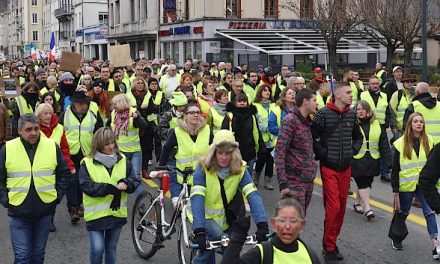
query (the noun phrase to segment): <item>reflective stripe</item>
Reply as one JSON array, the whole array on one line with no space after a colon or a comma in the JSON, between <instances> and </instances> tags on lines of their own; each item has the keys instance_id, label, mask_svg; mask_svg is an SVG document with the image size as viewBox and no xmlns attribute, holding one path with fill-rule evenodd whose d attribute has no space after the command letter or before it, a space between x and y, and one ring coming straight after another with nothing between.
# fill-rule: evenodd
<instances>
[{"instance_id":1,"label":"reflective stripe","mask_svg":"<svg viewBox=\"0 0 440 264\"><path fill-rule=\"evenodd\" d=\"M12 187L14 188L10 188L9 191L10 192L16 192L27 193L29 189L30 188L22 187Z\"/></svg>"},{"instance_id":2,"label":"reflective stripe","mask_svg":"<svg viewBox=\"0 0 440 264\"><path fill-rule=\"evenodd\" d=\"M401 170L406 170L415 168L419 167L419 163L415 162L407 164L403 165L400 165Z\"/></svg>"},{"instance_id":3,"label":"reflective stripe","mask_svg":"<svg viewBox=\"0 0 440 264\"><path fill-rule=\"evenodd\" d=\"M202 186L193 186L191 189L191 198L194 195L200 195L205 196L206 191L206 187Z\"/></svg>"},{"instance_id":4,"label":"reflective stripe","mask_svg":"<svg viewBox=\"0 0 440 264\"><path fill-rule=\"evenodd\" d=\"M425 124L440 124L440 120L427 120L426 119ZM432 134L431 132L430 134Z\"/></svg>"},{"instance_id":5,"label":"reflective stripe","mask_svg":"<svg viewBox=\"0 0 440 264\"><path fill-rule=\"evenodd\" d=\"M242 193L246 196L247 196L252 192L257 191L257 190L254 185L255 184L251 183L247 185L242 188Z\"/></svg>"},{"instance_id":6,"label":"reflective stripe","mask_svg":"<svg viewBox=\"0 0 440 264\"><path fill-rule=\"evenodd\" d=\"M55 190L55 185L47 185L49 186L44 186L37 188L36 187L37 192L47 191L51 190Z\"/></svg>"},{"instance_id":7,"label":"reflective stripe","mask_svg":"<svg viewBox=\"0 0 440 264\"><path fill-rule=\"evenodd\" d=\"M151 122L152 121L156 119L157 118L157 114L151 114L147 116L147 120Z\"/></svg>"},{"instance_id":8,"label":"reflective stripe","mask_svg":"<svg viewBox=\"0 0 440 264\"><path fill-rule=\"evenodd\" d=\"M55 171L53 170L46 170L42 171L39 171L33 172L33 176L35 177L46 176L50 176L55 174Z\"/></svg>"},{"instance_id":9,"label":"reflective stripe","mask_svg":"<svg viewBox=\"0 0 440 264\"><path fill-rule=\"evenodd\" d=\"M372 147L377 147L378 146L378 142L369 142L369 146Z\"/></svg>"},{"instance_id":10,"label":"reflective stripe","mask_svg":"<svg viewBox=\"0 0 440 264\"><path fill-rule=\"evenodd\" d=\"M140 142L138 141L133 141L135 142L130 142L120 143L117 145L124 147L128 147L140 145Z\"/></svg>"},{"instance_id":11,"label":"reflective stripe","mask_svg":"<svg viewBox=\"0 0 440 264\"><path fill-rule=\"evenodd\" d=\"M412 177L402 178L404 177L399 177L399 182L411 182L418 181L418 178L420 177L416 176L410 176Z\"/></svg>"},{"instance_id":12,"label":"reflective stripe","mask_svg":"<svg viewBox=\"0 0 440 264\"><path fill-rule=\"evenodd\" d=\"M440 132L430 132L429 134L432 136L440 136Z\"/></svg>"},{"instance_id":13,"label":"reflective stripe","mask_svg":"<svg viewBox=\"0 0 440 264\"><path fill-rule=\"evenodd\" d=\"M8 171L7 176L9 178L18 178L23 177L30 176L30 172L13 172L9 173Z\"/></svg>"},{"instance_id":14,"label":"reflective stripe","mask_svg":"<svg viewBox=\"0 0 440 264\"><path fill-rule=\"evenodd\" d=\"M176 159L177 164L178 163L189 163L193 161L193 157L188 157L190 158L186 158Z\"/></svg>"},{"instance_id":15,"label":"reflective stripe","mask_svg":"<svg viewBox=\"0 0 440 264\"><path fill-rule=\"evenodd\" d=\"M124 135L131 136L136 136L140 133L137 131L135 132L129 132L123 133Z\"/></svg>"},{"instance_id":16,"label":"reflective stripe","mask_svg":"<svg viewBox=\"0 0 440 264\"><path fill-rule=\"evenodd\" d=\"M205 213L212 216L224 215L225 213L224 209L221 209L215 210L208 207L205 207Z\"/></svg>"},{"instance_id":17,"label":"reflective stripe","mask_svg":"<svg viewBox=\"0 0 440 264\"><path fill-rule=\"evenodd\" d=\"M385 112L385 110L377 109L375 109L375 113L378 114L384 114Z\"/></svg>"},{"instance_id":18,"label":"reflective stripe","mask_svg":"<svg viewBox=\"0 0 440 264\"><path fill-rule=\"evenodd\" d=\"M94 206L85 207L84 210L88 212L100 211L105 210L109 210L110 208L111 203L107 203L109 204L105 204ZM127 207L127 202L121 202L120 207Z\"/></svg>"},{"instance_id":19,"label":"reflective stripe","mask_svg":"<svg viewBox=\"0 0 440 264\"><path fill-rule=\"evenodd\" d=\"M226 221L226 219L224 218L220 220L214 220L219 226L220 227L221 227L227 224Z\"/></svg>"}]
</instances>

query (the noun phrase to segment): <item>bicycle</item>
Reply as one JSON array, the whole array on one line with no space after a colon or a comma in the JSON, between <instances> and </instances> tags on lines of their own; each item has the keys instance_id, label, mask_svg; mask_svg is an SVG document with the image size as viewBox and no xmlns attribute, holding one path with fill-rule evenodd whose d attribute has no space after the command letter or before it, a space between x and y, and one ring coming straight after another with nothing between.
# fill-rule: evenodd
<instances>
[{"instance_id":1,"label":"bicycle","mask_svg":"<svg viewBox=\"0 0 440 264\"><path fill-rule=\"evenodd\" d=\"M170 222L166 222L163 183L161 180L158 191L159 193L155 198L147 191L143 191L136 199L133 206L131 221L132 239L138 255L145 259L151 258L160 249L164 247L163 242L171 237L172 234L176 232L176 228L177 220L180 219L180 225L177 231L178 252L180 264L186 264L191 263L192 259L195 254L196 249L191 247L192 236L192 232L189 232L191 228L191 224L187 222L187 216L186 212L189 205L189 189L187 181L188 177L193 173L193 169L190 167L185 168L183 171L175 167L167 166L157 166L156 171L150 172L150 177L161 179L164 177L164 173L158 173L158 171L179 172L183 175L183 183L182 189L178 197L177 204L174 209ZM146 240L148 235L152 236L152 241ZM142 246L145 241L146 247Z\"/></svg>"}]
</instances>

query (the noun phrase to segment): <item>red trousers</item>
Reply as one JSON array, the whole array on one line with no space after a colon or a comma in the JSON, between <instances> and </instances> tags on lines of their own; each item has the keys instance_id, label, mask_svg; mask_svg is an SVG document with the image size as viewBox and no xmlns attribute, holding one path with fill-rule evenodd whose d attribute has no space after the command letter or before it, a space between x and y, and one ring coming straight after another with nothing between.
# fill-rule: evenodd
<instances>
[{"instance_id":1,"label":"red trousers","mask_svg":"<svg viewBox=\"0 0 440 264\"><path fill-rule=\"evenodd\" d=\"M349 187L351 172L351 166L344 171L338 172L324 166L320 166L323 185L323 199L325 210L324 232L323 243L325 250L332 251L336 249L336 240L340 233L344 218Z\"/></svg>"}]
</instances>

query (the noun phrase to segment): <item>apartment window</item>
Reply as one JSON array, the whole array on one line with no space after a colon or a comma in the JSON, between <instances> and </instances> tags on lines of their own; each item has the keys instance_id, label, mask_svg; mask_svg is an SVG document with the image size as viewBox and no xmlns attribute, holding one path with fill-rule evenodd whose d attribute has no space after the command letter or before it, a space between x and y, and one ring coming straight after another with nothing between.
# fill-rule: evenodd
<instances>
[{"instance_id":1,"label":"apartment window","mask_svg":"<svg viewBox=\"0 0 440 264\"><path fill-rule=\"evenodd\" d=\"M163 55L165 59L171 58L170 57L170 43L164 43L164 50Z\"/></svg>"},{"instance_id":2,"label":"apartment window","mask_svg":"<svg viewBox=\"0 0 440 264\"><path fill-rule=\"evenodd\" d=\"M190 42L185 42L183 43L184 45L184 52L185 58L192 58L192 54L191 47L192 43Z\"/></svg>"},{"instance_id":3,"label":"apartment window","mask_svg":"<svg viewBox=\"0 0 440 264\"><path fill-rule=\"evenodd\" d=\"M131 13L131 20L133 23L136 19L135 14L136 16L135 4L135 0L130 0L130 6L131 10L130 15Z\"/></svg>"},{"instance_id":4,"label":"apartment window","mask_svg":"<svg viewBox=\"0 0 440 264\"><path fill-rule=\"evenodd\" d=\"M107 24L108 18L108 13L99 13L99 23L102 24Z\"/></svg>"},{"instance_id":5,"label":"apartment window","mask_svg":"<svg viewBox=\"0 0 440 264\"><path fill-rule=\"evenodd\" d=\"M180 58L179 53L179 42L174 42L172 46L173 46L173 52L172 59L174 60L175 64L179 64L180 59L178 58Z\"/></svg>"},{"instance_id":6,"label":"apartment window","mask_svg":"<svg viewBox=\"0 0 440 264\"><path fill-rule=\"evenodd\" d=\"M114 13L115 15L115 23L113 24L118 25L120 24L120 1L116 1L115 3L116 5Z\"/></svg>"},{"instance_id":7,"label":"apartment window","mask_svg":"<svg viewBox=\"0 0 440 264\"><path fill-rule=\"evenodd\" d=\"M38 14L36 13L32 13L32 24L38 24Z\"/></svg>"},{"instance_id":8,"label":"apartment window","mask_svg":"<svg viewBox=\"0 0 440 264\"><path fill-rule=\"evenodd\" d=\"M315 16L313 16L314 11L313 4L313 0L301 0L300 3L300 18L303 19L311 19Z\"/></svg>"},{"instance_id":9,"label":"apartment window","mask_svg":"<svg viewBox=\"0 0 440 264\"><path fill-rule=\"evenodd\" d=\"M32 31L32 40L34 41L38 41L38 31Z\"/></svg>"},{"instance_id":10,"label":"apartment window","mask_svg":"<svg viewBox=\"0 0 440 264\"><path fill-rule=\"evenodd\" d=\"M111 18L113 19L109 20L109 25L110 27L114 27L114 16L115 18L114 11L114 4L112 4L114 3L110 4L110 18Z\"/></svg>"},{"instance_id":11,"label":"apartment window","mask_svg":"<svg viewBox=\"0 0 440 264\"><path fill-rule=\"evenodd\" d=\"M264 0L264 14L266 18L277 18L278 16L278 0Z\"/></svg>"},{"instance_id":12,"label":"apartment window","mask_svg":"<svg viewBox=\"0 0 440 264\"><path fill-rule=\"evenodd\" d=\"M32 6L37 6L38 5L38 1L36 0L32 0L31 3Z\"/></svg>"},{"instance_id":13,"label":"apartment window","mask_svg":"<svg viewBox=\"0 0 440 264\"><path fill-rule=\"evenodd\" d=\"M226 0L226 17L231 17L240 18L241 16L241 0Z\"/></svg>"}]
</instances>

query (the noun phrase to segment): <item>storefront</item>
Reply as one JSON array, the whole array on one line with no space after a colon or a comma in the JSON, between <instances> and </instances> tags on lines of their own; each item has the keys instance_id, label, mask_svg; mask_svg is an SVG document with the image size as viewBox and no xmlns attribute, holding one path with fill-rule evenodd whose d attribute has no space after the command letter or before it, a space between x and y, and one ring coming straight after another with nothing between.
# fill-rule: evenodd
<instances>
[{"instance_id":1,"label":"storefront","mask_svg":"<svg viewBox=\"0 0 440 264\"><path fill-rule=\"evenodd\" d=\"M107 58L108 42L107 38L108 32L108 26L104 24L99 24L101 25L96 25L88 27L83 28L76 31L76 46L79 53L86 59L98 58L106 60Z\"/></svg>"}]
</instances>

